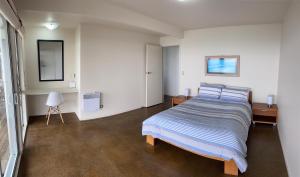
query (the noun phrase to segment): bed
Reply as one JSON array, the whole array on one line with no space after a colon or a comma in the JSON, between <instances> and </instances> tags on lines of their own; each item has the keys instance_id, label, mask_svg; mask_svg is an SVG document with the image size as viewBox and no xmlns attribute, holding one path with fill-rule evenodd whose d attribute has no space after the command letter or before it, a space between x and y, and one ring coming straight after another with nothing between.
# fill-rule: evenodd
<instances>
[{"instance_id":1,"label":"bed","mask_svg":"<svg viewBox=\"0 0 300 177\"><path fill-rule=\"evenodd\" d=\"M239 102L226 100L203 98L197 96L179 105L159 113L147 119L143 122L142 133L146 138L147 143L153 146L155 145L155 139L159 139L183 149L205 157L221 161L224 161L224 173L237 176L239 169L242 174L247 168L246 154L247 156L247 148L246 143L248 135L248 131L251 124L252 115L251 104L251 93L250 95L249 102Z\"/></svg>"}]
</instances>

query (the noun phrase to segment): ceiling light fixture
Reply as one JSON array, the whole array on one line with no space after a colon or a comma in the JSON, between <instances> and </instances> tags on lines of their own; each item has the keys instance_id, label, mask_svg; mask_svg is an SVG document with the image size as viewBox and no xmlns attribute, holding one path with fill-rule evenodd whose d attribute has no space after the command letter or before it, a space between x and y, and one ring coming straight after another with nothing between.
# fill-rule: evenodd
<instances>
[{"instance_id":1,"label":"ceiling light fixture","mask_svg":"<svg viewBox=\"0 0 300 177\"><path fill-rule=\"evenodd\" d=\"M180 2L184 2L186 0L177 0Z\"/></svg>"},{"instance_id":2,"label":"ceiling light fixture","mask_svg":"<svg viewBox=\"0 0 300 177\"><path fill-rule=\"evenodd\" d=\"M47 29L52 30L56 30L54 29L58 28L59 24L51 22L49 23L45 23L44 25Z\"/></svg>"}]
</instances>

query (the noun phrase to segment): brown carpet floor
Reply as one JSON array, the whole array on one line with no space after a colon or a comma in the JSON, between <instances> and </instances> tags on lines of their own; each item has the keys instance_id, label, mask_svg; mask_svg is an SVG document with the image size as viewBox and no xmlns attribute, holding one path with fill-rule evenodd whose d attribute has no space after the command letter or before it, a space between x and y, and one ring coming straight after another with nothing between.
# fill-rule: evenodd
<instances>
[{"instance_id":1,"label":"brown carpet floor","mask_svg":"<svg viewBox=\"0 0 300 177\"><path fill-rule=\"evenodd\" d=\"M63 126L58 117L52 118L47 128L45 117L35 117L30 119L27 135L25 149L22 157L19 177L223 177L228 176L223 174L223 163L218 161L207 159L196 155L160 141L154 148L145 143L145 137L141 136L142 121L152 115L166 109L169 105L164 104L148 108L143 108L106 118L88 121L80 122L74 114L64 114L66 124ZM247 158L249 165L247 172L238 176L251 177L288 177L287 173L281 147L278 136L277 128L260 124L250 128L248 142L248 156Z\"/></svg>"}]
</instances>

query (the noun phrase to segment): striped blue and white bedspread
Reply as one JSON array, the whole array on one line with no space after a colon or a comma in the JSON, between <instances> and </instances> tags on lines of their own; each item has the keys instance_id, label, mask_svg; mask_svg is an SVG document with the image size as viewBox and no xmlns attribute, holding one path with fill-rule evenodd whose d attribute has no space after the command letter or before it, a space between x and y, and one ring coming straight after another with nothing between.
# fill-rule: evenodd
<instances>
[{"instance_id":1,"label":"striped blue and white bedspread","mask_svg":"<svg viewBox=\"0 0 300 177\"><path fill-rule=\"evenodd\" d=\"M165 141L187 150L205 155L209 155L219 157L228 160L233 159L241 172L245 172L247 168L247 160L246 162L247 148L246 143L248 135L248 131L251 124L251 119L252 111L249 103L217 100L196 97L184 103L159 113L149 118L143 122L142 135L150 135L154 137Z\"/></svg>"}]
</instances>

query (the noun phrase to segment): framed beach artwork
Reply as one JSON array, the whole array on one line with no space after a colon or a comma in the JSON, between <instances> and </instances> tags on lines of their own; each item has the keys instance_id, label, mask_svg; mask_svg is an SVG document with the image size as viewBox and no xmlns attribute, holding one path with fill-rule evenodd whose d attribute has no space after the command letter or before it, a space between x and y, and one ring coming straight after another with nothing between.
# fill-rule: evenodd
<instances>
[{"instance_id":1,"label":"framed beach artwork","mask_svg":"<svg viewBox=\"0 0 300 177\"><path fill-rule=\"evenodd\" d=\"M207 56L206 59L206 66L205 64L206 70L206 75L209 76L224 76L239 77L240 75L240 56L236 55L229 55L227 56Z\"/></svg>"}]
</instances>

